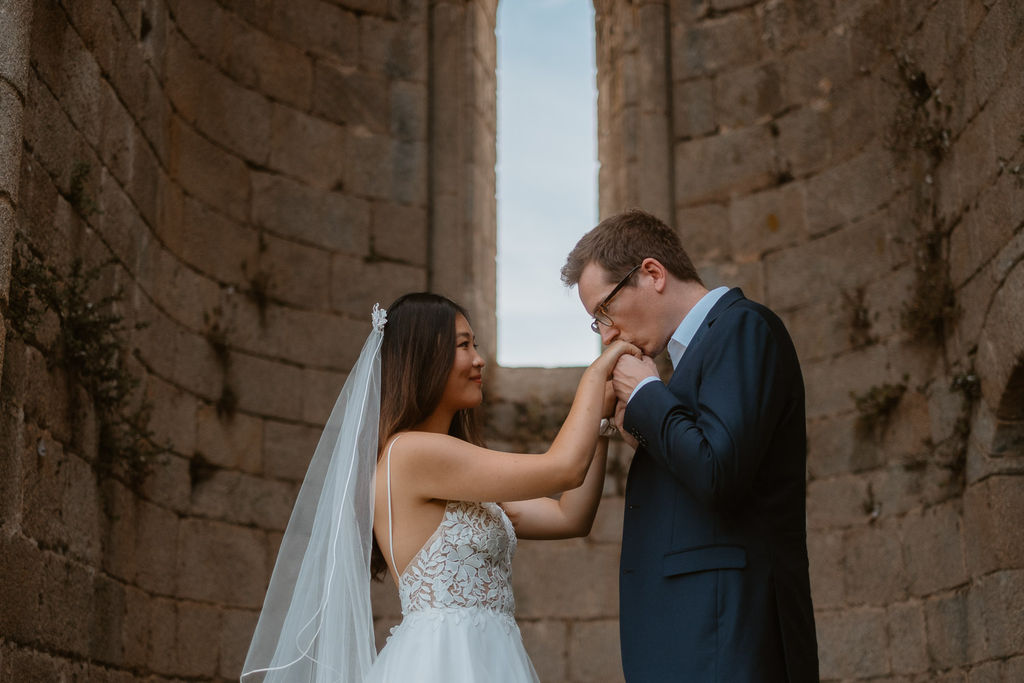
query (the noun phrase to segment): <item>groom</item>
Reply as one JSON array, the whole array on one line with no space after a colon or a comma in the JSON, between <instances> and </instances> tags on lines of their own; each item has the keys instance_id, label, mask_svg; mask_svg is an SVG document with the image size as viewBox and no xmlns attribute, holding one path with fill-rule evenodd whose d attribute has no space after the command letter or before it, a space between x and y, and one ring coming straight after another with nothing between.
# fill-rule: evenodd
<instances>
[{"instance_id":1,"label":"groom","mask_svg":"<svg viewBox=\"0 0 1024 683\"><path fill-rule=\"evenodd\" d=\"M627 478L620 578L620 629L623 669L629 683L818 681L817 645L809 584L805 519L805 418L803 381L795 349L781 320L767 308L745 298L739 288L706 290L674 232L653 215L635 209L606 219L579 240L562 269L562 280L577 291L604 343L623 338L645 351L644 359L623 355L612 378L619 403L617 420L627 441L637 448ZM660 382L652 357L667 348L674 370L667 384Z\"/></svg>"}]
</instances>

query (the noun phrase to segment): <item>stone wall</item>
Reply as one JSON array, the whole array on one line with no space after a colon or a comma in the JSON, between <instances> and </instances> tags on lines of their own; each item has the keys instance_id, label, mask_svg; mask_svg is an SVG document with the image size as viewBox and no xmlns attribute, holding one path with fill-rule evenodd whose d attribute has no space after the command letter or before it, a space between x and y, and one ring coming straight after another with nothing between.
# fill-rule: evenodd
<instances>
[{"instance_id":1,"label":"stone wall","mask_svg":"<svg viewBox=\"0 0 1024 683\"><path fill-rule=\"evenodd\" d=\"M434 288L467 303L482 329L494 329L494 3L285 0L258 3L232 0L5 0L0 3L0 292L7 331L0 353L0 681L236 679L294 496L328 412L369 328L370 306L407 291ZM124 408L149 407L152 442L163 449L140 480L101 441L110 434L85 374L110 360L139 386L125 397ZM78 322L106 295L115 299L107 309L120 316L121 344L109 357L87 343ZM49 287L63 296L33 317L21 306L33 290ZM132 441L116 452L128 460L148 455Z\"/></svg>"},{"instance_id":2,"label":"stone wall","mask_svg":"<svg viewBox=\"0 0 1024 683\"><path fill-rule=\"evenodd\" d=\"M1019 680L1024 668L1024 536L1012 520L1024 515L1024 449L1021 438L1024 310L1024 225L1024 88L1024 10L1018 2L927 1L678 0L671 2L597 2L600 76L602 216L632 205L665 206L709 285L736 285L782 314L798 346L808 391L809 453L808 520L813 595L817 614L823 680ZM663 196L648 196L669 181Z\"/></svg>"},{"instance_id":3,"label":"stone wall","mask_svg":"<svg viewBox=\"0 0 1024 683\"><path fill-rule=\"evenodd\" d=\"M0 680L223 680L237 676L294 493L324 418L365 334L369 306L405 290L431 287L467 304L494 358L494 0L0 0L0 312L8 330L0 350ZM1016 520L1024 513L1024 280L1022 222L1022 9L1013 0L659 0L597 0L601 215L639 204L674 221L709 284L736 284L783 315L801 352L809 400L809 542L825 680L1019 680L1024 672L1024 539ZM587 540L521 544L514 574L524 639L544 681L618 681L617 557L627 448L615 443L599 519ZM141 483L106 473L102 415L67 355L77 339L66 312L24 316L28 278L11 282L14 253L23 265L39 259L73 285L74 261L103 266L82 303L121 292L113 309L126 319L118 365L141 382L128 407L150 406L154 442L168 446ZM565 414L579 370L492 370L488 383L489 440L497 447L542 450ZM393 587L374 588L380 637L398 616Z\"/></svg>"}]
</instances>

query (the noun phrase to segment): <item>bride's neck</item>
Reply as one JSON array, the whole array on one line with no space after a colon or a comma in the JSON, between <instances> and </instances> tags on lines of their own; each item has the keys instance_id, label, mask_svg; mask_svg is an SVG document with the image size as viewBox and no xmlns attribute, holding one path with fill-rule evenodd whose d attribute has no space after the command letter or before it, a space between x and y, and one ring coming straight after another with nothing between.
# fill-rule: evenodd
<instances>
[{"instance_id":1,"label":"bride's neck","mask_svg":"<svg viewBox=\"0 0 1024 683\"><path fill-rule=\"evenodd\" d=\"M423 421L415 426L413 430L444 434L448 434L451 423L454 417L454 413L439 408L432 413Z\"/></svg>"}]
</instances>

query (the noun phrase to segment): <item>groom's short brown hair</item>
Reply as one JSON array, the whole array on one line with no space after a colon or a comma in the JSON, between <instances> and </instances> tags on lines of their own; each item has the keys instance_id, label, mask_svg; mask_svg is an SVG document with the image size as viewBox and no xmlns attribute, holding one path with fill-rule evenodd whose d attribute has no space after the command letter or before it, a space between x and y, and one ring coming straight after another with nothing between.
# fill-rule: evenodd
<instances>
[{"instance_id":1,"label":"groom's short brown hair","mask_svg":"<svg viewBox=\"0 0 1024 683\"><path fill-rule=\"evenodd\" d=\"M675 232L657 217L639 209L631 209L601 221L597 226L583 236L569 254L561 272L562 282L569 287L578 284L582 272L589 262L597 263L608 273L610 282L620 279L646 258L655 258L674 276L680 280L701 283L700 278Z\"/></svg>"}]
</instances>

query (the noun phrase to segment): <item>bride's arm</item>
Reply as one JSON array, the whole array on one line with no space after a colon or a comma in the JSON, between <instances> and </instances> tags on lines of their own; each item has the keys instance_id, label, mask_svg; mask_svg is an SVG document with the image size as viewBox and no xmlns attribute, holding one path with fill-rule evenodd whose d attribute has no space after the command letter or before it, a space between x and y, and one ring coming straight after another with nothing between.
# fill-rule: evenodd
<instances>
[{"instance_id":1,"label":"bride's arm","mask_svg":"<svg viewBox=\"0 0 1024 683\"><path fill-rule=\"evenodd\" d=\"M547 498L505 503L503 505L520 539L558 539L585 536L589 534L603 493L608 445L608 437L599 437L595 453L586 477L581 486L563 493L559 499Z\"/></svg>"},{"instance_id":2,"label":"bride's arm","mask_svg":"<svg viewBox=\"0 0 1024 683\"><path fill-rule=\"evenodd\" d=\"M392 476L402 478L406 492L423 499L486 501L512 501L533 499L581 487L587 479L598 438L597 427L602 416L606 382L619 356L625 353L638 353L634 346L616 341L584 372L567 418L549 449L544 454L515 454L486 449L446 435L419 432L408 434L396 442L392 454Z\"/></svg>"}]
</instances>

